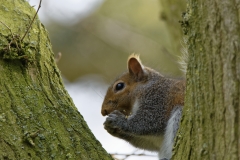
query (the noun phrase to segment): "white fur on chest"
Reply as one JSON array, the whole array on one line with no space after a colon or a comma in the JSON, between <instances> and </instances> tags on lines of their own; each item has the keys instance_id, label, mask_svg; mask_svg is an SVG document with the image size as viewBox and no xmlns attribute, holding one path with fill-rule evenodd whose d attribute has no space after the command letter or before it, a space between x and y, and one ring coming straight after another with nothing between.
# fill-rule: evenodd
<instances>
[{"instance_id":1,"label":"white fur on chest","mask_svg":"<svg viewBox=\"0 0 240 160\"><path fill-rule=\"evenodd\" d=\"M135 115L139 108L139 103L138 99L136 99L133 105L132 112L131 111L132 115Z\"/></svg>"}]
</instances>

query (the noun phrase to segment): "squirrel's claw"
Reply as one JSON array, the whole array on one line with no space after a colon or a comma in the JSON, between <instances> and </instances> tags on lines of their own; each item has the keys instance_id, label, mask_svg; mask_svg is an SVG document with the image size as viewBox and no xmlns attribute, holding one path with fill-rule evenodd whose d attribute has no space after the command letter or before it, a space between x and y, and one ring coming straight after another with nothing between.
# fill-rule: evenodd
<instances>
[{"instance_id":1,"label":"squirrel's claw","mask_svg":"<svg viewBox=\"0 0 240 160\"><path fill-rule=\"evenodd\" d=\"M105 129L111 134L115 136L121 132L124 129L120 127L125 125L122 124L125 123L125 115L120 112L121 111L116 110L111 113L110 113L106 119L106 120L103 125L104 125L104 129Z\"/></svg>"}]
</instances>

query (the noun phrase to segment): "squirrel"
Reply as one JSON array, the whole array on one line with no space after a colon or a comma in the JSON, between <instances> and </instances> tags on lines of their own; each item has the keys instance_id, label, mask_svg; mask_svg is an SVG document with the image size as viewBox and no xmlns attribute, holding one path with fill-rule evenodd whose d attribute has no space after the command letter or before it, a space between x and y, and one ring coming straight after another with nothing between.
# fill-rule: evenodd
<instances>
[{"instance_id":1,"label":"squirrel","mask_svg":"<svg viewBox=\"0 0 240 160\"><path fill-rule=\"evenodd\" d=\"M104 123L104 128L112 135L121 139L125 140L137 148L158 152L159 158L161 160L166 160L171 159L174 139L178 130L184 104L185 86L185 80L170 79L165 77L155 70L143 65L138 55L132 54L128 59L128 71L119 76L109 87L103 102L101 112L103 116L109 115Z\"/></svg>"}]
</instances>

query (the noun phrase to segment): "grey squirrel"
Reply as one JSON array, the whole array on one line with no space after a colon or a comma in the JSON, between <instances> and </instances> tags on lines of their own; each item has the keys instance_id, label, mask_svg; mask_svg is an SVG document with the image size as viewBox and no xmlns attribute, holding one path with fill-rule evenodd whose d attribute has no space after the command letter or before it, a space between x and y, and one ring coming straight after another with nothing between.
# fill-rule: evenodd
<instances>
[{"instance_id":1,"label":"grey squirrel","mask_svg":"<svg viewBox=\"0 0 240 160\"><path fill-rule=\"evenodd\" d=\"M156 71L148 67L143 66L138 55L132 54L128 59L128 71L119 76L108 89L102 105L101 112L103 116L109 115L104 123L104 127L111 135L125 140L134 146L143 149L151 151L158 151L160 160L170 159L172 155L172 149L176 133L179 127L179 123L181 118L182 109L184 104L185 80L178 80L166 78Z\"/></svg>"}]
</instances>

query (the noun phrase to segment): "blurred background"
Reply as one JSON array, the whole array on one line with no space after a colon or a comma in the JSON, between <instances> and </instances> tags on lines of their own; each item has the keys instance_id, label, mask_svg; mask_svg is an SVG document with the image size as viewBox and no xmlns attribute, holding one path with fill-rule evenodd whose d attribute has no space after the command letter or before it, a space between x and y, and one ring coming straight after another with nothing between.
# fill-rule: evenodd
<instances>
[{"instance_id":1,"label":"blurred background","mask_svg":"<svg viewBox=\"0 0 240 160\"><path fill-rule=\"evenodd\" d=\"M103 99L109 83L118 75L127 69L127 58L132 53L140 54L143 64L157 70L168 77L182 77L179 64L179 57L181 54L181 27L178 21L181 20L181 14L184 10L183 7L179 7L180 3L175 4L171 4L171 7L167 7L159 0L70 0L66 1L60 0L43 0L41 8L38 15L41 21L45 26L49 33L53 49L57 58L59 51L63 55L58 63L57 63L65 83L66 88L73 99L76 106L86 121L93 133L102 144L105 149L111 154L130 154L134 153L138 154L142 153L152 155L148 157L144 156L131 156L126 158L125 156L114 156L119 159L135 160L133 159L144 160L157 159L156 154L142 151L132 147L126 142L113 137L106 132L103 128L103 123L106 117L102 117L100 112ZM33 6L38 7L39 0L27 0ZM175 13L177 18L169 17L169 12ZM168 25L170 23L175 25Z\"/></svg>"}]
</instances>

